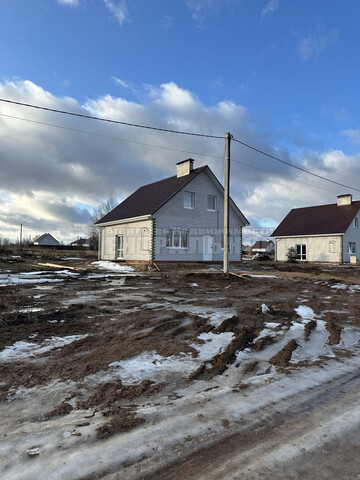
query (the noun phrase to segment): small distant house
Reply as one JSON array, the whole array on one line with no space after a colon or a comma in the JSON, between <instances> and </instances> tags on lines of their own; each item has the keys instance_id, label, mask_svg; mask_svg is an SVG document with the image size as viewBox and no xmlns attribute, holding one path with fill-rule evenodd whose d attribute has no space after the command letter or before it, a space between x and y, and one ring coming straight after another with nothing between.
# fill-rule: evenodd
<instances>
[{"instance_id":1,"label":"small distant house","mask_svg":"<svg viewBox=\"0 0 360 480\"><path fill-rule=\"evenodd\" d=\"M252 250L250 245L242 245L242 250L243 254L246 254L247 255L251 253L251 249Z\"/></svg>"},{"instance_id":2,"label":"small distant house","mask_svg":"<svg viewBox=\"0 0 360 480\"><path fill-rule=\"evenodd\" d=\"M360 234L359 219L360 201L352 201L352 194L337 196L337 203L325 205L293 209L289 213L271 235L275 241L275 261L286 261L288 252L290 247L295 248L298 261L317 262L342 263L356 262L360 260Z\"/></svg>"},{"instance_id":3,"label":"small distant house","mask_svg":"<svg viewBox=\"0 0 360 480\"><path fill-rule=\"evenodd\" d=\"M44 234L34 240L34 245L43 246L55 246L60 244L52 235L48 233L44 233Z\"/></svg>"},{"instance_id":4,"label":"small distant house","mask_svg":"<svg viewBox=\"0 0 360 480\"><path fill-rule=\"evenodd\" d=\"M251 250L253 254L260 253L269 254L273 254L274 252L274 242L271 240L266 240L264 241L258 241L252 246Z\"/></svg>"},{"instance_id":5,"label":"small distant house","mask_svg":"<svg viewBox=\"0 0 360 480\"><path fill-rule=\"evenodd\" d=\"M87 239L79 238L79 239L74 241L70 243L70 246L77 247L82 247L86 248L89 247L89 240Z\"/></svg>"},{"instance_id":6,"label":"small distant house","mask_svg":"<svg viewBox=\"0 0 360 480\"><path fill-rule=\"evenodd\" d=\"M141 187L96 223L100 230L99 239L99 258L106 260L118 260L149 263L158 262L203 262L221 261L223 256L223 224L224 189L208 166L193 169L193 158L177 163L177 175ZM249 223L234 202L230 199L229 206L229 261L240 261L242 257L242 228Z\"/></svg>"}]
</instances>

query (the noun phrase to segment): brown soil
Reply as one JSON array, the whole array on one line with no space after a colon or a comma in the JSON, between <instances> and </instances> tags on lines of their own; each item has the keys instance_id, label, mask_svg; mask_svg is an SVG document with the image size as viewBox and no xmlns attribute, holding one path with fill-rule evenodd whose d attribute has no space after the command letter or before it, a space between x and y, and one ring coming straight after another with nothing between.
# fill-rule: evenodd
<instances>
[{"instance_id":1,"label":"brown soil","mask_svg":"<svg viewBox=\"0 0 360 480\"><path fill-rule=\"evenodd\" d=\"M105 439L116 433L126 432L131 430L145 421L143 418L136 417L136 413L131 410L117 406L103 413L104 417L109 418L109 421L97 428L97 437L100 439Z\"/></svg>"},{"instance_id":2,"label":"brown soil","mask_svg":"<svg viewBox=\"0 0 360 480\"><path fill-rule=\"evenodd\" d=\"M149 380L144 380L138 385L125 385L119 380L116 382L110 382L99 385L91 396L86 401L77 401L77 409L87 409L95 407L99 407L104 408L109 406L122 399L131 400L142 395L151 396L157 393L168 384L164 382L157 384L153 381Z\"/></svg>"},{"instance_id":3,"label":"brown soil","mask_svg":"<svg viewBox=\"0 0 360 480\"><path fill-rule=\"evenodd\" d=\"M73 408L69 403L65 402L61 403L61 404L45 414L45 418L51 418L56 416L60 416L69 414L73 409Z\"/></svg>"},{"instance_id":4,"label":"brown soil","mask_svg":"<svg viewBox=\"0 0 360 480\"><path fill-rule=\"evenodd\" d=\"M269 359L269 363L270 363L276 366L285 367L289 365L291 359L292 353L297 347L297 342L293 339L288 342L279 352Z\"/></svg>"},{"instance_id":5,"label":"brown soil","mask_svg":"<svg viewBox=\"0 0 360 480\"><path fill-rule=\"evenodd\" d=\"M236 357L236 353L251 345L255 336L254 330L250 330L246 328L236 331L236 336L223 352L215 356L210 360L202 363L199 368L189 375L188 381L197 380L209 380L215 376L220 375L227 369L228 365L234 363ZM206 366L211 363L210 367Z\"/></svg>"},{"instance_id":6,"label":"brown soil","mask_svg":"<svg viewBox=\"0 0 360 480\"><path fill-rule=\"evenodd\" d=\"M309 339L311 331L315 329L317 325L317 323L315 320L311 320L305 325L304 332L305 341L309 341Z\"/></svg>"}]
</instances>

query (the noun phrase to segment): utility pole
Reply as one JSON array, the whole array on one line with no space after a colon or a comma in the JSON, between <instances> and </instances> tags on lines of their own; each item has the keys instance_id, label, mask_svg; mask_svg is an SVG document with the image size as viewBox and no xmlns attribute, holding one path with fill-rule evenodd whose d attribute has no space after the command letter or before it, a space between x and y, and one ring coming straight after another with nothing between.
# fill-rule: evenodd
<instances>
[{"instance_id":1,"label":"utility pole","mask_svg":"<svg viewBox=\"0 0 360 480\"><path fill-rule=\"evenodd\" d=\"M22 246L22 223L20 226L20 250Z\"/></svg>"},{"instance_id":2,"label":"utility pole","mask_svg":"<svg viewBox=\"0 0 360 480\"><path fill-rule=\"evenodd\" d=\"M223 241L224 245L223 254L223 272L225 277L229 276L229 217L229 194L230 172L230 145L232 136L228 131L225 136L225 159L224 190L224 237Z\"/></svg>"}]
</instances>

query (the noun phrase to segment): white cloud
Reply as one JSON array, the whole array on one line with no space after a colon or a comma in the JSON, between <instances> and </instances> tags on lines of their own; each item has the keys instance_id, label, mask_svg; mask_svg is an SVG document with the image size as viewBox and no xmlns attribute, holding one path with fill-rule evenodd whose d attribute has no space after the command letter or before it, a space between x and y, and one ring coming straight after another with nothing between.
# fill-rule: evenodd
<instances>
[{"instance_id":1,"label":"white cloud","mask_svg":"<svg viewBox=\"0 0 360 480\"><path fill-rule=\"evenodd\" d=\"M118 2L117 2L110 0L103 0L105 4L108 9L116 19L120 26L122 26L124 22L128 19L128 13L125 0L118 0Z\"/></svg>"},{"instance_id":2,"label":"white cloud","mask_svg":"<svg viewBox=\"0 0 360 480\"><path fill-rule=\"evenodd\" d=\"M299 42L297 52L301 60L306 61L312 58L317 59L322 51L326 49L329 45L335 42L337 38L337 30L327 31L321 24L317 24L311 32L304 36L299 34L294 34L299 37Z\"/></svg>"},{"instance_id":3,"label":"white cloud","mask_svg":"<svg viewBox=\"0 0 360 480\"><path fill-rule=\"evenodd\" d=\"M57 0L59 4L69 6L78 6L79 4L79 0Z\"/></svg>"},{"instance_id":4,"label":"white cloud","mask_svg":"<svg viewBox=\"0 0 360 480\"><path fill-rule=\"evenodd\" d=\"M120 85L122 87L127 89L130 88L130 84L127 82L121 79L116 77L117 76L112 76L112 78L116 84Z\"/></svg>"},{"instance_id":5,"label":"white cloud","mask_svg":"<svg viewBox=\"0 0 360 480\"><path fill-rule=\"evenodd\" d=\"M203 23L208 16L218 12L220 8L223 8L225 4L236 4L240 0L187 0L187 5L191 13L191 16L198 26L202 26Z\"/></svg>"},{"instance_id":6,"label":"white cloud","mask_svg":"<svg viewBox=\"0 0 360 480\"><path fill-rule=\"evenodd\" d=\"M267 15L274 12L278 7L279 3L279 0L270 0L265 6L261 12L261 17L263 18Z\"/></svg>"},{"instance_id":7,"label":"white cloud","mask_svg":"<svg viewBox=\"0 0 360 480\"><path fill-rule=\"evenodd\" d=\"M343 130L341 133L349 138L352 143L356 144L360 144L360 129L345 129L347 130Z\"/></svg>"},{"instance_id":8,"label":"white cloud","mask_svg":"<svg viewBox=\"0 0 360 480\"><path fill-rule=\"evenodd\" d=\"M165 29L166 30L173 26L173 18L169 16L165 15L162 15L164 16L160 19L159 24L160 27Z\"/></svg>"},{"instance_id":9,"label":"white cloud","mask_svg":"<svg viewBox=\"0 0 360 480\"><path fill-rule=\"evenodd\" d=\"M0 157L2 161L0 172L0 235L14 238L23 223L24 235L50 232L57 238L71 241L80 236L86 236L86 227L89 217L87 209L107 198L112 191L120 201L140 186L173 175L176 163L190 156L195 159L195 167L208 164L219 179L223 178L224 141L220 140L165 133L70 117L0 102ZM278 133L259 125L244 106L226 100L207 107L191 92L172 82L156 86L147 86L141 93L142 102L136 102L108 95L90 99L82 106L72 97L58 97L29 81L0 82L0 98L10 98L16 101L143 125L223 136L227 130L243 141L298 165L346 184L355 186L360 183L360 156L349 156L340 151L308 151L296 157L285 150L280 151L273 148L274 138L278 139ZM314 204L334 202L337 194L348 193L343 189L319 180L279 163L232 142L231 194L245 215L251 218L253 224L273 224L280 221L291 208ZM30 119L31 123L3 116L8 115ZM65 129L55 128L45 124L62 125ZM96 134L79 133L79 129ZM320 188L310 188L309 183Z\"/></svg>"}]
</instances>

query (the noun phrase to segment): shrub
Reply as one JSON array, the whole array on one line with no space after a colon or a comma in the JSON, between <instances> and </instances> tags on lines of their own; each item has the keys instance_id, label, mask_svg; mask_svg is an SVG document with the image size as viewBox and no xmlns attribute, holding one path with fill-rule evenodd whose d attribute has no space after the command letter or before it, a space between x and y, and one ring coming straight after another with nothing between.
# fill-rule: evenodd
<instances>
[{"instance_id":1,"label":"shrub","mask_svg":"<svg viewBox=\"0 0 360 480\"><path fill-rule=\"evenodd\" d=\"M287 262L290 263L297 263L297 253L295 247L290 247L287 252Z\"/></svg>"}]
</instances>

